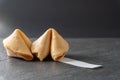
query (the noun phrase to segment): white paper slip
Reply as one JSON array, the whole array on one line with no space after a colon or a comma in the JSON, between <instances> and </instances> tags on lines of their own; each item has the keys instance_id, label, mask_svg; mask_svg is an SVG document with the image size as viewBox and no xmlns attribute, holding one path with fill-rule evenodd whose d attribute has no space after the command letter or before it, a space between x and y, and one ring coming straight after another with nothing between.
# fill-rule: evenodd
<instances>
[{"instance_id":1,"label":"white paper slip","mask_svg":"<svg viewBox=\"0 0 120 80\"><path fill-rule=\"evenodd\" d=\"M72 65L79 67L88 68L93 68L91 69L102 67L102 65L97 65L88 63L81 61L76 60L64 57L65 58L63 58L60 60L58 61L60 62Z\"/></svg>"}]
</instances>

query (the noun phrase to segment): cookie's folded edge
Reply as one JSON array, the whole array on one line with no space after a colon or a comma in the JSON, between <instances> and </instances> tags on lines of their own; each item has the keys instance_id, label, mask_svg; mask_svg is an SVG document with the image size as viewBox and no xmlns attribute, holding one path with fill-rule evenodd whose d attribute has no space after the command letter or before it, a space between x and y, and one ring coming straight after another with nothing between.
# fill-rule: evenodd
<instances>
[{"instance_id":1,"label":"cookie's folded edge","mask_svg":"<svg viewBox=\"0 0 120 80\"><path fill-rule=\"evenodd\" d=\"M37 56L37 58L41 61L42 61L48 56L50 52L50 49L51 45L50 47L51 43L51 29L50 27L47 31L46 30L42 36L41 36L36 40L32 43L32 45L31 50L33 55Z\"/></svg>"},{"instance_id":2,"label":"cookie's folded edge","mask_svg":"<svg viewBox=\"0 0 120 80\"><path fill-rule=\"evenodd\" d=\"M51 56L54 61L58 61L62 58L63 58L66 53L67 53L69 49L69 45L67 41L54 29L52 27L52 32L51 45Z\"/></svg>"}]
</instances>

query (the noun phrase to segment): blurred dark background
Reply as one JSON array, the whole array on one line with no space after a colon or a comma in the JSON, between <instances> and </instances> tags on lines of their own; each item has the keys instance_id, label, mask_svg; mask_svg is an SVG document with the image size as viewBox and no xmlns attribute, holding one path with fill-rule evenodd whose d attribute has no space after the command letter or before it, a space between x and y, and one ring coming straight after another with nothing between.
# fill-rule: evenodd
<instances>
[{"instance_id":1,"label":"blurred dark background","mask_svg":"<svg viewBox=\"0 0 120 80\"><path fill-rule=\"evenodd\" d=\"M0 37L7 37L10 33L11 35L12 32L15 28L19 28L25 32L29 37L39 37L44 31L50 27L52 27L56 29L59 33L65 37L69 38L74 37L74 38L81 37L120 37L120 0L0 0Z\"/></svg>"}]
</instances>

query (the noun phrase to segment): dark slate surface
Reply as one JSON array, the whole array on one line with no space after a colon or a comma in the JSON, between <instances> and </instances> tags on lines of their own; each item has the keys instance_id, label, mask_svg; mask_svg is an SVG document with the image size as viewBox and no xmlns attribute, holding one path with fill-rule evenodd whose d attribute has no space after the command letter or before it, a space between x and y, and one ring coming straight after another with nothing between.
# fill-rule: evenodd
<instances>
[{"instance_id":1,"label":"dark slate surface","mask_svg":"<svg viewBox=\"0 0 120 80\"><path fill-rule=\"evenodd\" d=\"M53 60L46 60L43 62L39 62L38 60L30 61L25 61L20 59L7 57L5 49L3 48L2 41L3 40L1 37L0 42L0 80L120 80L120 39L118 38L92 38L70 39L66 39L69 41L70 45L70 50L66 56L67 57L92 63L100 64L104 66L103 68L95 69L89 69L81 68L77 67L62 63L51 61Z\"/></svg>"}]
</instances>

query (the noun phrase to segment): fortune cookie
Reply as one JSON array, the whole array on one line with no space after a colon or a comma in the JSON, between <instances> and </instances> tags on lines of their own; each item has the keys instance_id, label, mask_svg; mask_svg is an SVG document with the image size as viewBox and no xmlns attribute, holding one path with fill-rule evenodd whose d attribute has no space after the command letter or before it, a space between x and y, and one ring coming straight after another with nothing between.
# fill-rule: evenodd
<instances>
[{"instance_id":1,"label":"fortune cookie","mask_svg":"<svg viewBox=\"0 0 120 80\"><path fill-rule=\"evenodd\" d=\"M54 29L52 29L52 33L51 44L51 56L54 61L59 61L60 59L64 57L65 53L67 53L69 49L69 45L65 39Z\"/></svg>"},{"instance_id":2,"label":"fortune cookie","mask_svg":"<svg viewBox=\"0 0 120 80\"><path fill-rule=\"evenodd\" d=\"M32 60L33 58L33 56L30 49L32 44L28 37L20 30L19 29L15 29L15 31L9 36L5 39L3 40L3 44L7 52L7 54L8 56L21 58L25 60Z\"/></svg>"},{"instance_id":3,"label":"fortune cookie","mask_svg":"<svg viewBox=\"0 0 120 80\"><path fill-rule=\"evenodd\" d=\"M60 35L55 29L51 28L49 28L44 34L32 43L32 45L31 49L32 53L36 55L39 59L40 61L44 61L42 60L44 59L50 54L53 60L56 61L60 60L63 56L64 58L65 53L67 53L69 49L69 45L66 40L63 40L65 39L61 36Z\"/></svg>"},{"instance_id":4,"label":"fortune cookie","mask_svg":"<svg viewBox=\"0 0 120 80\"><path fill-rule=\"evenodd\" d=\"M37 56L40 61L44 61L42 60L47 57L49 55L50 49L51 45L50 47L51 41L51 32L52 32L51 28L49 29L41 36L35 41L32 43L32 45L31 50L33 54Z\"/></svg>"}]
</instances>

